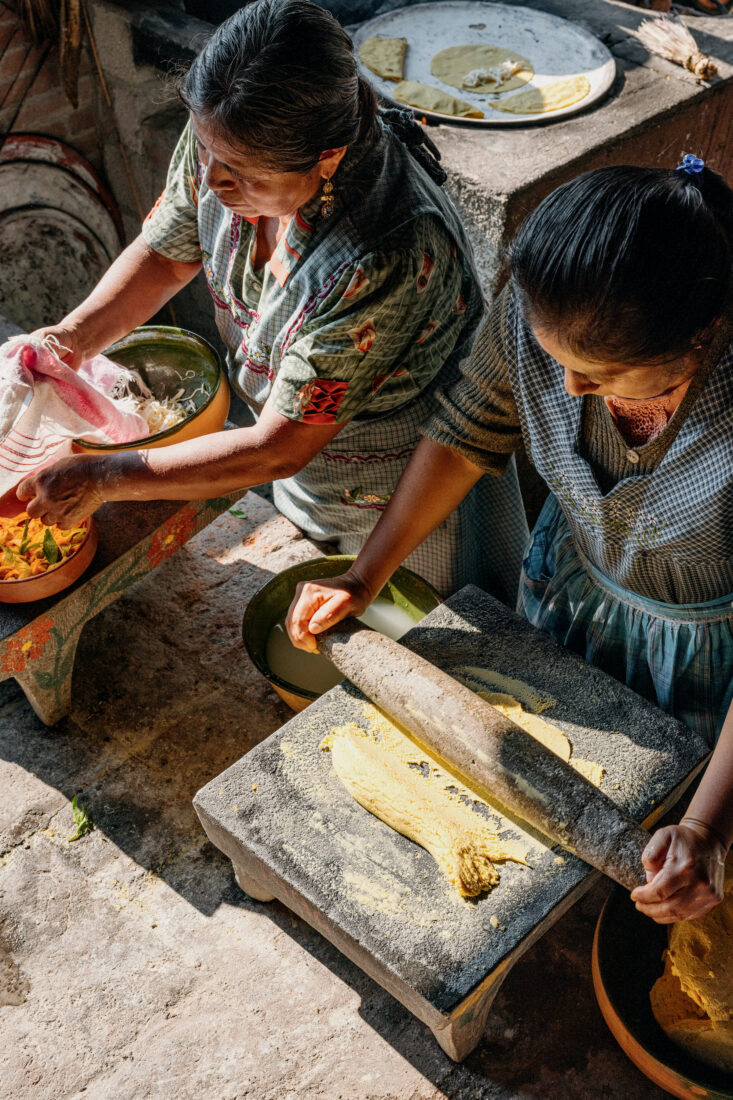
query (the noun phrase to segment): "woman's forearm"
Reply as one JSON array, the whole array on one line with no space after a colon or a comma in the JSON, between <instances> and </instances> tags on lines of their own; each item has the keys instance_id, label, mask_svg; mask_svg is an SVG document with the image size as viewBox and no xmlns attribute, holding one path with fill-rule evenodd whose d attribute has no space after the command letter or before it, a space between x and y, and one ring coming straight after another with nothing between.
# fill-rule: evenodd
<instances>
[{"instance_id":1,"label":"woman's forearm","mask_svg":"<svg viewBox=\"0 0 733 1100\"><path fill-rule=\"evenodd\" d=\"M454 451L428 439L423 439L412 456L385 511L348 573L357 577L373 599L399 565L436 528L450 515L480 478L483 471Z\"/></svg>"},{"instance_id":2,"label":"woman's forearm","mask_svg":"<svg viewBox=\"0 0 733 1100\"><path fill-rule=\"evenodd\" d=\"M198 273L201 263L183 263L171 260L156 252L139 236L117 258L87 298L56 327L73 337L74 349L80 360L90 358L149 319Z\"/></svg>"},{"instance_id":3,"label":"woman's forearm","mask_svg":"<svg viewBox=\"0 0 733 1100\"><path fill-rule=\"evenodd\" d=\"M261 443L256 425L213 434L163 448L122 452L104 457L99 468L100 487L106 500L155 499L204 499L211 496L247 488L294 474L302 464L298 459Z\"/></svg>"},{"instance_id":4,"label":"woman's forearm","mask_svg":"<svg viewBox=\"0 0 733 1100\"><path fill-rule=\"evenodd\" d=\"M20 483L16 494L24 501L29 515L66 527L75 525L96 510L104 501L201 499L249 488L267 481L290 476L307 464L342 428L340 424L308 425L293 421L269 409L266 405L256 425L213 434L158 449L138 449L103 455L81 454L62 459Z\"/></svg>"},{"instance_id":5,"label":"woman's forearm","mask_svg":"<svg viewBox=\"0 0 733 1100\"><path fill-rule=\"evenodd\" d=\"M683 820L696 821L708 826L721 840L727 851L733 841L733 704L728 712L715 749Z\"/></svg>"}]
</instances>

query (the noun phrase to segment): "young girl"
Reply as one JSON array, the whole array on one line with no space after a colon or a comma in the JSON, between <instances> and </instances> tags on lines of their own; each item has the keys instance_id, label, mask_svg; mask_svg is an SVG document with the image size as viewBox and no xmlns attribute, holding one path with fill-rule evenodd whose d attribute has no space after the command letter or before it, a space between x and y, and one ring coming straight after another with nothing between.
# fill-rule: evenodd
<instances>
[{"instance_id":1,"label":"young girl","mask_svg":"<svg viewBox=\"0 0 733 1100\"><path fill-rule=\"evenodd\" d=\"M500 476L520 440L550 491L525 556L518 606L530 621L718 744L682 824L657 830L644 854L648 883L632 893L638 908L662 924L703 914L722 898L723 862L733 837L733 589L733 325L733 191L699 159L688 154L677 171L617 166L588 173L558 188L526 220L512 249L510 282L498 296L455 385L445 394L380 522L352 568L343 577L303 585L290 610L289 627L294 643L314 650L314 635L367 605L405 556L445 518L484 473Z\"/></svg>"}]
</instances>

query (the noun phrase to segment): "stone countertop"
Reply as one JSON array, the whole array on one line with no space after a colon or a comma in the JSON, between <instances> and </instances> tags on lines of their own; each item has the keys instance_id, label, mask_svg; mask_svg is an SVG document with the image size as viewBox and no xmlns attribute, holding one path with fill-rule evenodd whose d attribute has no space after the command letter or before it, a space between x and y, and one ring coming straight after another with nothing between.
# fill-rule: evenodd
<instances>
[{"instance_id":1,"label":"stone countertop","mask_svg":"<svg viewBox=\"0 0 733 1100\"><path fill-rule=\"evenodd\" d=\"M431 126L430 131L443 156L444 163L450 174L500 195L526 189L533 181L561 172L572 175L572 165L580 165L593 152L618 143L630 131L691 101L714 94L733 79L733 18L688 18L686 22L702 50L719 64L719 78L703 86L680 66L648 53L636 36L641 22L654 16L651 12L614 0L533 0L530 6L578 23L597 36L607 46L616 60L617 78L607 98L575 116L542 125L481 127L463 124ZM501 0L511 6L527 6L520 0ZM696 146L695 133L690 135L691 146ZM697 145L707 136L700 134Z\"/></svg>"}]
</instances>

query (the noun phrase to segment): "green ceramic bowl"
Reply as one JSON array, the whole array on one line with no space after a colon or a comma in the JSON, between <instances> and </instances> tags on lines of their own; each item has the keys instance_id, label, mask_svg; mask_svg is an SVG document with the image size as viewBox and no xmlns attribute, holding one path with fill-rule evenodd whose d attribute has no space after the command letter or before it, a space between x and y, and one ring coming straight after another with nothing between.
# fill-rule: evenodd
<instances>
[{"instance_id":1,"label":"green ceramic bowl","mask_svg":"<svg viewBox=\"0 0 733 1100\"><path fill-rule=\"evenodd\" d=\"M137 371L157 398L171 397L183 389L183 399L191 398L195 407L194 411L174 426L144 439L145 448L163 446L222 430L229 408L229 389L217 351L203 338L185 329L162 326L141 326L106 350L105 354L114 361ZM139 447L141 440L123 444L97 444L78 439L73 441L75 450L93 453L120 451Z\"/></svg>"},{"instance_id":2,"label":"green ceramic bowl","mask_svg":"<svg viewBox=\"0 0 733 1100\"><path fill-rule=\"evenodd\" d=\"M293 684L274 673L268 663L266 651L268 637L274 625L283 618L295 594L299 582L339 575L344 572L355 559L348 555L335 555L309 560L282 571L260 588L250 601L244 614L242 631L246 649L254 664L286 702L295 710L300 710L318 698L318 693ZM407 568L398 568L379 595L407 612L416 624L429 612L440 604L441 598L434 588L417 574Z\"/></svg>"}]
</instances>

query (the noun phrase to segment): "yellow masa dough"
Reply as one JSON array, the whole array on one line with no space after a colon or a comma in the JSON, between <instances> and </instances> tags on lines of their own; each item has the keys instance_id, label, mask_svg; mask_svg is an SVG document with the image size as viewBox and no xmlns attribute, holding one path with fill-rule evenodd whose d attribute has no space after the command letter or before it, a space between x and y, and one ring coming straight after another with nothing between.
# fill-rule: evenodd
<instances>
[{"instance_id":1,"label":"yellow masa dough","mask_svg":"<svg viewBox=\"0 0 733 1100\"><path fill-rule=\"evenodd\" d=\"M445 84L478 93L505 92L522 86L532 79L534 73L530 62L520 54L492 44L453 45L442 50L431 59L431 74ZM489 70L490 76L476 84L464 85L465 76L477 70ZM506 61L520 65L520 69L505 80L501 80L501 67Z\"/></svg>"},{"instance_id":2,"label":"yellow masa dough","mask_svg":"<svg viewBox=\"0 0 733 1100\"><path fill-rule=\"evenodd\" d=\"M359 48L359 56L361 60L371 71L384 78L394 81L402 81L404 60L408 43L406 38L375 36L366 40Z\"/></svg>"},{"instance_id":3,"label":"yellow masa dough","mask_svg":"<svg viewBox=\"0 0 733 1100\"><path fill-rule=\"evenodd\" d=\"M355 724L336 729L322 744L332 752L334 769L342 783L359 804L395 830L426 849L461 896L473 897L494 886L500 880L493 861L526 862L526 847L521 841L501 837L497 827L472 807L474 803L485 804L447 772L376 708L367 704L364 708L367 730Z\"/></svg>"},{"instance_id":4,"label":"yellow masa dough","mask_svg":"<svg viewBox=\"0 0 733 1100\"><path fill-rule=\"evenodd\" d=\"M700 918L670 925L664 971L651 990L650 999L655 1018L670 1038L694 1057L725 1071L733 1072L733 852L726 862L724 899L720 904Z\"/></svg>"},{"instance_id":5,"label":"yellow masa dough","mask_svg":"<svg viewBox=\"0 0 733 1100\"><path fill-rule=\"evenodd\" d=\"M402 80L396 86L393 93L396 99L416 108L456 117L464 117L483 118L484 114L479 108L460 99L431 86L414 81Z\"/></svg>"},{"instance_id":6,"label":"yellow masa dough","mask_svg":"<svg viewBox=\"0 0 733 1100\"><path fill-rule=\"evenodd\" d=\"M494 808L463 785L376 708L368 704L364 706L365 728L354 723L334 730L321 746L332 751L335 773L357 802L385 823L429 851L456 890L466 898L493 888L500 878L493 863L508 860L526 863L527 847L520 842L506 837L475 806ZM564 733L535 714L526 712L514 696L500 692L477 693L572 766L572 746ZM599 783L602 770L597 764Z\"/></svg>"},{"instance_id":7,"label":"yellow masa dough","mask_svg":"<svg viewBox=\"0 0 733 1100\"><path fill-rule=\"evenodd\" d=\"M506 693L479 691L478 695L538 740L563 760L569 762L571 758L571 745L566 735L557 727L550 724L536 714L526 711L518 700L511 695Z\"/></svg>"},{"instance_id":8,"label":"yellow masa dough","mask_svg":"<svg viewBox=\"0 0 733 1100\"><path fill-rule=\"evenodd\" d=\"M537 87L527 88L504 100L489 103L493 109L508 113L523 114L535 114L551 112L573 105L587 96L590 91L590 83L584 75L578 75L559 80Z\"/></svg>"}]
</instances>

